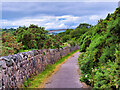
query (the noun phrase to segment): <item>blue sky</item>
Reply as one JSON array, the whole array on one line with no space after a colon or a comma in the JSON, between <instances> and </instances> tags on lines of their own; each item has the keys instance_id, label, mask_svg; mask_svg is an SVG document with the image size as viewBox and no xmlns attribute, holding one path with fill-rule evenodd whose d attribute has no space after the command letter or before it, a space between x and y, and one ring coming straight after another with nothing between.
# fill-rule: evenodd
<instances>
[{"instance_id":1,"label":"blue sky","mask_svg":"<svg viewBox=\"0 0 120 90\"><path fill-rule=\"evenodd\" d=\"M16 28L19 26L29 26L30 24L34 24L39 26L46 27L44 28L48 30L51 29L60 29L75 28L81 23L88 23L94 25L95 25L100 18L104 19L107 15L109 13L110 13L114 12L118 5L118 3L116 2L2 2L2 27L4 28L8 28L12 27Z\"/></svg>"}]
</instances>

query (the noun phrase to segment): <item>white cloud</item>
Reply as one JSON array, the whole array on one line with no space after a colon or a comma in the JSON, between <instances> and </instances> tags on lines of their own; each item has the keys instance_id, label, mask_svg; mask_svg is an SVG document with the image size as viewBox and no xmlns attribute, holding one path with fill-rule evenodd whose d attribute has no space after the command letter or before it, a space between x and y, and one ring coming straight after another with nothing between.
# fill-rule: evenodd
<instances>
[{"instance_id":1,"label":"white cloud","mask_svg":"<svg viewBox=\"0 0 120 90\"><path fill-rule=\"evenodd\" d=\"M103 16L93 15L88 18L91 20L97 20L101 18L103 18L101 17Z\"/></svg>"},{"instance_id":2,"label":"white cloud","mask_svg":"<svg viewBox=\"0 0 120 90\"><path fill-rule=\"evenodd\" d=\"M29 26L30 24L34 24L40 26L45 27L45 29L62 29L66 28L64 29L71 28L75 28L81 23L85 23L94 24L103 16L98 15L86 16L81 16L81 17L69 15L64 15L62 16L40 16L28 17L22 18L18 20L13 20L15 21L11 20L2 20L2 26L5 27L9 26L13 27L18 26L22 26L26 25L24 26Z\"/></svg>"},{"instance_id":3,"label":"white cloud","mask_svg":"<svg viewBox=\"0 0 120 90\"><path fill-rule=\"evenodd\" d=\"M78 22L81 18L82 17L78 17L69 15L65 15L63 16L36 16L35 18L29 17L24 18L17 20L12 21L14 20L9 21L11 20L2 20L2 25L3 27L8 26L12 26L10 27L15 26L25 26L23 25L28 26L30 26L28 25L33 24L44 27L47 29L51 29L62 28L67 28L70 26L68 25L67 24L75 22L76 22L80 23ZM61 18L65 18L65 20L58 20Z\"/></svg>"}]
</instances>

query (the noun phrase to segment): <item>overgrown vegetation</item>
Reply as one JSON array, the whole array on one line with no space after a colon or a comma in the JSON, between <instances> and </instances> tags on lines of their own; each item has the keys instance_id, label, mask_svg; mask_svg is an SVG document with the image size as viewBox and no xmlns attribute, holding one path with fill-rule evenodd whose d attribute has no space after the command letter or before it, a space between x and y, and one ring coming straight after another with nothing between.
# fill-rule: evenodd
<instances>
[{"instance_id":1,"label":"overgrown vegetation","mask_svg":"<svg viewBox=\"0 0 120 90\"><path fill-rule=\"evenodd\" d=\"M87 82L86 83L94 88L114 88L112 89L120 88L120 8L117 8L115 12L112 14L108 14L108 16L103 21L102 19L98 21L98 24L96 25L90 30L84 34L78 39L80 47L80 52L82 52L79 57L79 63L81 71L83 75L80 80L83 82Z\"/></svg>"},{"instance_id":2,"label":"overgrown vegetation","mask_svg":"<svg viewBox=\"0 0 120 90\"><path fill-rule=\"evenodd\" d=\"M64 32L57 34L57 36L61 37L63 43L67 42L69 45L74 46L77 44L78 44L79 41L78 40L80 37L82 35L86 32L90 30L91 30L92 27L93 26L86 23L82 23L75 29L68 29Z\"/></svg>"},{"instance_id":3,"label":"overgrown vegetation","mask_svg":"<svg viewBox=\"0 0 120 90\"><path fill-rule=\"evenodd\" d=\"M43 27L39 27L36 25L31 24L29 27L20 27L15 30L16 29L3 29L1 33L2 33L2 55L0 56L6 56L10 54L14 54L19 52L33 49L43 49L46 48L44 49L52 48L50 49L58 48L58 49L63 46L63 43L60 37L52 35L49 35L47 29L46 31Z\"/></svg>"},{"instance_id":4,"label":"overgrown vegetation","mask_svg":"<svg viewBox=\"0 0 120 90\"><path fill-rule=\"evenodd\" d=\"M6 56L10 54L13 54L17 52L21 49L23 48L22 43L17 41L16 35L15 37L12 32L4 31L2 31L2 52L0 56Z\"/></svg>"},{"instance_id":5,"label":"overgrown vegetation","mask_svg":"<svg viewBox=\"0 0 120 90\"><path fill-rule=\"evenodd\" d=\"M75 29L68 29L64 32L60 33L56 35L49 35L47 29L46 31L44 27L39 27L36 25L31 24L29 27L23 26L25 27L20 27L16 29L10 28L12 29L3 29L1 30L2 36L2 52L1 56L6 56L12 54L19 53L17 52L27 51L35 49L49 49L62 48L66 46L74 46L79 43L78 42L77 39L83 34L91 28L91 25L84 23L82 24L81 24Z\"/></svg>"}]
</instances>

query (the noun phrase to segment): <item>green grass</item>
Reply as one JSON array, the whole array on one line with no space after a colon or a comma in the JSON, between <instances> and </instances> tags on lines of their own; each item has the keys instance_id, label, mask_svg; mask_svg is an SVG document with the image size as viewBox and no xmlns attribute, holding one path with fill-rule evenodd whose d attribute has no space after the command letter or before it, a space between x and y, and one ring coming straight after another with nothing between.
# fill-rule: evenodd
<instances>
[{"instance_id":1,"label":"green grass","mask_svg":"<svg viewBox=\"0 0 120 90\"><path fill-rule=\"evenodd\" d=\"M25 50L21 49L21 50L18 51L21 52L26 52L34 50L39 50L37 49L31 49Z\"/></svg>"},{"instance_id":2,"label":"green grass","mask_svg":"<svg viewBox=\"0 0 120 90\"><path fill-rule=\"evenodd\" d=\"M68 46L68 42L67 42L62 45L60 46L63 48L67 46Z\"/></svg>"},{"instance_id":3,"label":"green grass","mask_svg":"<svg viewBox=\"0 0 120 90\"><path fill-rule=\"evenodd\" d=\"M32 77L33 78L29 78L31 79L24 82L24 88L33 88L37 87L42 83L45 78L47 78L50 74L51 76L51 74L54 70L56 67L56 66L60 64L64 61L70 56L79 50L76 50L72 52L58 60L55 64L49 65L46 67L46 69L36 76Z\"/></svg>"}]
</instances>

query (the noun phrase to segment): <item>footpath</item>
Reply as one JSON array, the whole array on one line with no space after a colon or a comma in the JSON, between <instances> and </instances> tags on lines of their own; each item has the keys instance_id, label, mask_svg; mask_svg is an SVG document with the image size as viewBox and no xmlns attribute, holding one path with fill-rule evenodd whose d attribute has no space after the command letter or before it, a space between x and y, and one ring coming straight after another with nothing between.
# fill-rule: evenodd
<instances>
[{"instance_id":1,"label":"footpath","mask_svg":"<svg viewBox=\"0 0 120 90\"><path fill-rule=\"evenodd\" d=\"M80 53L78 52L77 52L73 55L71 56L73 57L68 58L68 59L65 63L61 65L60 69L53 75L52 76L45 85L45 88L82 88L83 86L81 82L80 84L80 79L79 81L80 76L78 72L79 68L78 63L77 64L78 60L77 62Z\"/></svg>"}]
</instances>

